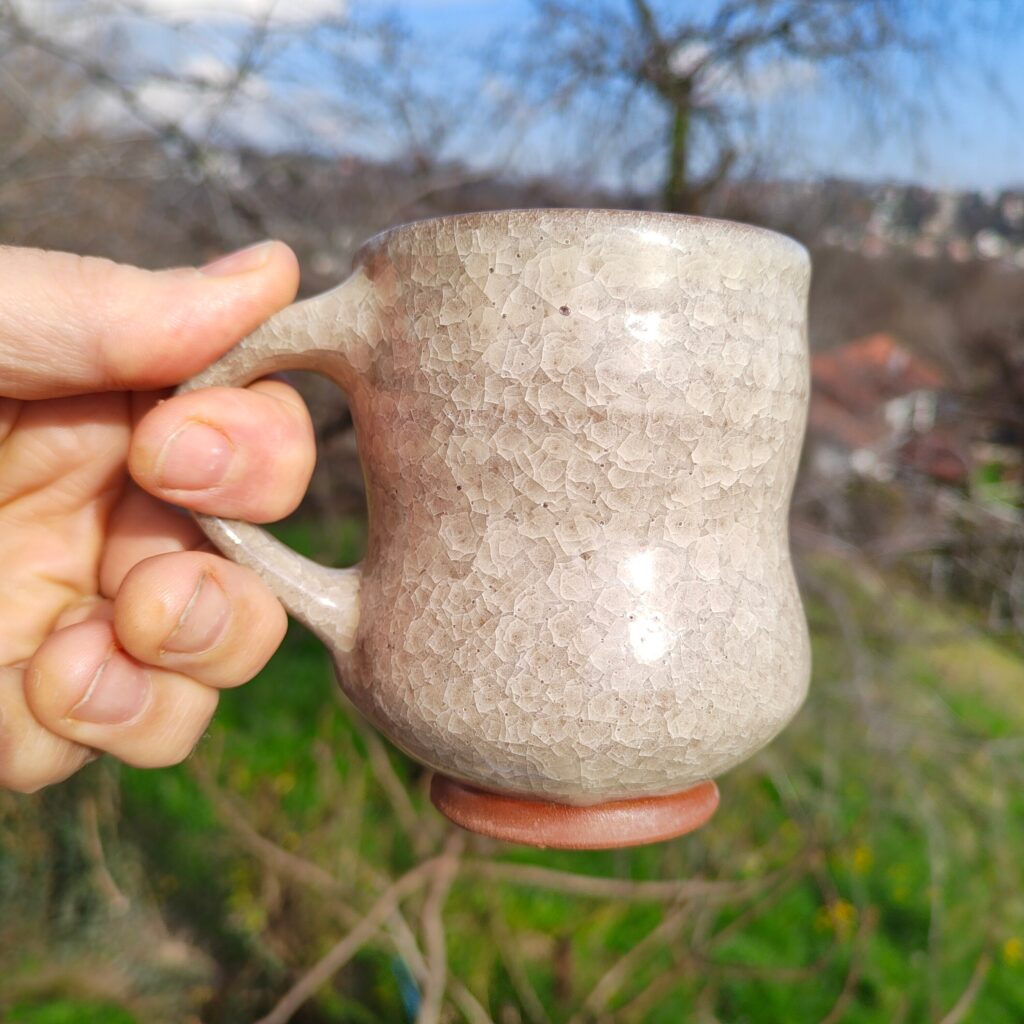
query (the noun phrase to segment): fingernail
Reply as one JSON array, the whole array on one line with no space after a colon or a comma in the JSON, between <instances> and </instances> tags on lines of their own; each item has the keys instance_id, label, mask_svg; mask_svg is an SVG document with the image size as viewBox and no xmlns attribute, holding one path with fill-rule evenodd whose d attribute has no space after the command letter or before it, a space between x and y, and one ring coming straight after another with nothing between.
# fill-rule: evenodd
<instances>
[{"instance_id":1,"label":"fingernail","mask_svg":"<svg viewBox=\"0 0 1024 1024\"><path fill-rule=\"evenodd\" d=\"M150 674L147 670L124 654L114 650L100 667L91 681L84 697L70 712L69 718L85 723L113 725L131 721L142 711L148 701L151 688Z\"/></svg>"},{"instance_id":2,"label":"fingernail","mask_svg":"<svg viewBox=\"0 0 1024 1024\"><path fill-rule=\"evenodd\" d=\"M274 241L265 241L241 249L216 259L200 268L200 272L206 276L215 277L232 276L252 272L267 264Z\"/></svg>"},{"instance_id":3,"label":"fingernail","mask_svg":"<svg viewBox=\"0 0 1024 1024\"><path fill-rule=\"evenodd\" d=\"M209 573L204 573L183 611L174 630L163 646L164 652L200 654L214 647L225 631L231 610L227 597L219 583Z\"/></svg>"},{"instance_id":4,"label":"fingernail","mask_svg":"<svg viewBox=\"0 0 1024 1024\"><path fill-rule=\"evenodd\" d=\"M204 490L218 485L225 478L235 450L228 437L217 429L202 423L189 422L177 430L166 442L157 460L157 482L160 487L172 490Z\"/></svg>"}]
</instances>

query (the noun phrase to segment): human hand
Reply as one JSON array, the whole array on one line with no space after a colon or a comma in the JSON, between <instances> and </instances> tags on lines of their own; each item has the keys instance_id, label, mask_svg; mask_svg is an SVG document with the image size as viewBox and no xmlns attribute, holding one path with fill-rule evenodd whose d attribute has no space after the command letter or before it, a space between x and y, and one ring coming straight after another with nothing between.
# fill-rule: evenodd
<instances>
[{"instance_id":1,"label":"human hand","mask_svg":"<svg viewBox=\"0 0 1024 1024\"><path fill-rule=\"evenodd\" d=\"M286 245L270 242L232 255L206 268L153 272L66 254L0 247L0 786L28 793L66 778L103 751L139 767L176 764L190 753L214 713L219 689L244 683L260 670L283 638L287 616L256 574L215 555L192 520L169 505L260 523L278 519L298 505L312 471L316 453L308 412L295 390L276 380L259 381L246 390L212 388L161 401L167 388L192 376L293 299L298 283L298 264Z\"/></svg>"}]
</instances>

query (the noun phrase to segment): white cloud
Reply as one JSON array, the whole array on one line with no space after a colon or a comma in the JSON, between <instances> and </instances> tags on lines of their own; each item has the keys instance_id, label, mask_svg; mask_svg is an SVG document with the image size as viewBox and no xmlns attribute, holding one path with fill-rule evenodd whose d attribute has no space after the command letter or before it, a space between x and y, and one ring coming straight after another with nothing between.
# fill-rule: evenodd
<instances>
[{"instance_id":1,"label":"white cloud","mask_svg":"<svg viewBox=\"0 0 1024 1024\"><path fill-rule=\"evenodd\" d=\"M761 64L742 75L732 68L711 61L702 69L711 52L710 47L703 41L691 41L680 45L669 57L669 68L676 75L688 75L698 71L697 81L703 95L719 99L741 98L758 103L768 102L780 96L804 91L814 86L820 79L818 68L808 60L781 58Z\"/></svg>"},{"instance_id":2,"label":"white cloud","mask_svg":"<svg viewBox=\"0 0 1024 1024\"><path fill-rule=\"evenodd\" d=\"M191 79L212 87L218 87L226 85L234 76L235 70L224 60L210 53L193 54L185 59L178 69L182 77Z\"/></svg>"},{"instance_id":3,"label":"white cloud","mask_svg":"<svg viewBox=\"0 0 1024 1024\"><path fill-rule=\"evenodd\" d=\"M184 87L172 82L161 82L151 81L136 89L135 100L142 111L159 119L174 123L186 130L196 130L209 113L214 102L208 97L204 98L198 97L193 89Z\"/></svg>"},{"instance_id":4,"label":"white cloud","mask_svg":"<svg viewBox=\"0 0 1024 1024\"><path fill-rule=\"evenodd\" d=\"M268 18L279 23L304 23L328 16L345 16L348 8L348 0L136 0L138 8L143 12L167 20L228 20Z\"/></svg>"},{"instance_id":5,"label":"white cloud","mask_svg":"<svg viewBox=\"0 0 1024 1024\"><path fill-rule=\"evenodd\" d=\"M772 62L757 70L749 76L746 85L747 92L757 100L770 100L782 94L800 92L813 88L819 81L820 75L818 67L806 60L791 59Z\"/></svg>"},{"instance_id":6,"label":"white cloud","mask_svg":"<svg viewBox=\"0 0 1024 1024\"><path fill-rule=\"evenodd\" d=\"M707 58L710 52L710 48L708 44L702 41L688 41L678 46L669 57L669 69L673 74L681 76L691 74Z\"/></svg>"}]
</instances>

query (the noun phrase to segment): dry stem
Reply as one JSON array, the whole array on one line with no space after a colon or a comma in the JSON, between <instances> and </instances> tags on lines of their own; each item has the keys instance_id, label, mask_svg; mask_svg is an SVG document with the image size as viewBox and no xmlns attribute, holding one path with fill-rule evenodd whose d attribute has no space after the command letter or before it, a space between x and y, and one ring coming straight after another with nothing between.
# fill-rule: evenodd
<instances>
[{"instance_id":1,"label":"dry stem","mask_svg":"<svg viewBox=\"0 0 1024 1024\"><path fill-rule=\"evenodd\" d=\"M449 836L438 858L422 915L422 929L426 950L427 977L424 984L420 1009L417 1018L417 1024L438 1024L448 975L443 913L445 901L458 872L460 859L465 843L464 834L453 831Z\"/></svg>"},{"instance_id":2,"label":"dry stem","mask_svg":"<svg viewBox=\"0 0 1024 1024\"><path fill-rule=\"evenodd\" d=\"M426 883L436 872L444 855L421 863L394 882L378 899L357 925L337 943L291 987L268 1014L256 1024L286 1024L303 1004L370 940L402 901Z\"/></svg>"}]
</instances>

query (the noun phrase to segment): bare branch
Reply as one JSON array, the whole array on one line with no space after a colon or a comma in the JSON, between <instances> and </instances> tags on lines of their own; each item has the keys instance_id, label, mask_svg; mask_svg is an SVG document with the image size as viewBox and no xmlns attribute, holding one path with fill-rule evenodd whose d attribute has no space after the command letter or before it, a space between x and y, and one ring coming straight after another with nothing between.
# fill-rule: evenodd
<instances>
[{"instance_id":1,"label":"bare branch","mask_svg":"<svg viewBox=\"0 0 1024 1024\"><path fill-rule=\"evenodd\" d=\"M551 1024L549 1016L523 965L521 957L499 907L495 905L492 909L489 920L491 934L505 970L520 1001L530 1024Z\"/></svg>"},{"instance_id":2,"label":"bare branch","mask_svg":"<svg viewBox=\"0 0 1024 1024\"><path fill-rule=\"evenodd\" d=\"M633 971L640 967L650 952L663 944L672 942L686 922L689 908L682 907L669 912L662 921L613 964L598 981L584 1001L580 1013L573 1018L570 1024L582 1024L587 1015L598 1017L606 1008L611 1000L626 982Z\"/></svg>"},{"instance_id":3,"label":"bare branch","mask_svg":"<svg viewBox=\"0 0 1024 1024\"><path fill-rule=\"evenodd\" d=\"M387 929L399 953L408 964L420 985L426 985L429 972L426 961L400 908L396 908L387 923ZM460 979L449 973L447 984L454 1000L470 1024L495 1024L481 1004Z\"/></svg>"},{"instance_id":4,"label":"bare branch","mask_svg":"<svg viewBox=\"0 0 1024 1024\"><path fill-rule=\"evenodd\" d=\"M446 841L442 852L437 859L437 864L422 914L422 928L426 949L427 974L416 1024L438 1024L448 975L443 912L445 901L458 872L461 854L465 844L465 837L462 832L452 831Z\"/></svg>"},{"instance_id":5,"label":"bare branch","mask_svg":"<svg viewBox=\"0 0 1024 1024\"><path fill-rule=\"evenodd\" d=\"M221 819L244 845L258 857L283 874L305 885L340 896L346 892L346 888L331 874L313 862L284 849L258 833L213 781L210 775L199 767L198 762L192 761L193 775L202 790L214 805Z\"/></svg>"},{"instance_id":6,"label":"bare branch","mask_svg":"<svg viewBox=\"0 0 1024 1024\"><path fill-rule=\"evenodd\" d=\"M864 957L870 937L878 923L878 914L875 908L865 908L861 911L858 929L854 938L847 975L839 995L829 1012L821 1019L820 1024L839 1024L853 1000L862 973Z\"/></svg>"},{"instance_id":7,"label":"bare branch","mask_svg":"<svg viewBox=\"0 0 1024 1024\"><path fill-rule=\"evenodd\" d=\"M434 821L427 821L417 813L411 802L407 788L395 771L384 742L372 727L366 725L356 714L352 719L366 744L369 762L374 776L386 795L398 822L404 831L417 855L424 856L432 843Z\"/></svg>"},{"instance_id":8,"label":"bare branch","mask_svg":"<svg viewBox=\"0 0 1024 1024\"><path fill-rule=\"evenodd\" d=\"M370 941L391 915L400 902L427 884L437 871L441 856L422 862L394 882L377 900L355 928L340 940L288 990L271 1011L256 1024L286 1024L305 1002L343 966L353 957L366 942Z\"/></svg>"},{"instance_id":9,"label":"bare branch","mask_svg":"<svg viewBox=\"0 0 1024 1024\"><path fill-rule=\"evenodd\" d=\"M96 801L92 795L83 798L80 807L86 849L91 860L97 884L113 914L123 914L132 906L129 898L116 883L109 869L100 832L99 819Z\"/></svg>"},{"instance_id":10,"label":"bare branch","mask_svg":"<svg viewBox=\"0 0 1024 1024\"><path fill-rule=\"evenodd\" d=\"M678 901L697 898L708 901L726 900L752 895L777 882L778 878L791 874L802 865L803 858L797 857L783 869L756 878L733 881L716 881L697 879L674 881L632 881L583 875L536 866L497 861L492 862L470 859L463 862L464 870L475 875L515 884L554 890L569 895L600 899L607 898L641 902Z\"/></svg>"},{"instance_id":11,"label":"bare branch","mask_svg":"<svg viewBox=\"0 0 1024 1024\"><path fill-rule=\"evenodd\" d=\"M959 1024L969 1012L981 991L988 974L992 966L992 957L990 951L986 949L977 960L967 985L952 1007L940 1020L937 1024Z\"/></svg>"},{"instance_id":12,"label":"bare branch","mask_svg":"<svg viewBox=\"0 0 1024 1024\"><path fill-rule=\"evenodd\" d=\"M732 133L749 140L752 132L742 130L744 119L762 120L764 71L787 66L816 68L860 97L872 97L877 101L857 103L866 127L882 105L895 110L916 102L914 90L893 73L896 58L908 58L916 66L954 52L962 31L946 31L942 18L921 18L909 0L718 0L695 13L693 6L633 0L624 5L597 4L581 0L534 0L538 17L523 49L522 72L561 108L604 121L605 109L623 95L640 94L661 117L646 116L630 126L632 135L658 138L664 161L662 180L667 208L680 213L705 208L715 185L738 170L739 157ZM591 135L586 136L587 158L591 157Z\"/></svg>"}]
</instances>

